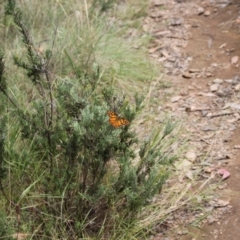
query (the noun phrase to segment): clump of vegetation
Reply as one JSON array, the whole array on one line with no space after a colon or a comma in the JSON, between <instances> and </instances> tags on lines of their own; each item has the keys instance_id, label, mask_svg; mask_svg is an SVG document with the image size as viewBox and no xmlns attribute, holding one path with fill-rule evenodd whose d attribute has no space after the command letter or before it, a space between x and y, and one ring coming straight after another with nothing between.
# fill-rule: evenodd
<instances>
[{"instance_id":1,"label":"clump of vegetation","mask_svg":"<svg viewBox=\"0 0 240 240\"><path fill-rule=\"evenodd\" d=\"M115 239L123 232L115 230L119 227L125 228L133 223L141 210L156 193L160 193L162 187L168 176L167 166L174 161L175 155L164 148L162 142L167 138L171 136L174 126L168 123L154 138L150 138L141 145L128 124L116 128L109 123L107 112L110 110L116 113L115 120L120 120L120 115L132 123L137 113L141 110L143 98L135 94L134 101L130 104L124 96L117 98L111 85L106 83L108 79L104 79L110 72L106 75L92 52L87 55L83 54L80 67L69 52L65 50L64 61L72 72L67 75L57 75L53 49L40 50L34 43L33 37L24 21L23 12L17 8L15 0L8 0L5 9L5 17L13 20L12 26L17 26L25 50L23 55L15 54L13 59L16 69L14 81L8 77L5 67L9 63L4 61L4 53L0 53L0 90L1 94L0 141L0 189L6 202L6 206L10 211L13 206L17 209L15 231L29 233L37 239L49 238L54 239L77 239L91 237ZM10 90L15 84L24 97L18 97ZM18 72L23 79L18 79ZM107 1L109 7L112 1ZM136 153L137 145L140 150ZM108 9L104 8L100 12Z\"/></svg>"}]
</instances>

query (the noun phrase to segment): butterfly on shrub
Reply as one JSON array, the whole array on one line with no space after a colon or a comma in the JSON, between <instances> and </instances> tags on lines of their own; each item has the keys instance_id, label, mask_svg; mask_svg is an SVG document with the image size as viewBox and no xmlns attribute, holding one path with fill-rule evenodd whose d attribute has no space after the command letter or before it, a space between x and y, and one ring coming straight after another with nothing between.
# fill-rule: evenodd
<instances>
[{"instance_id":1,"label":"butterfly on shrub","mask_svg":"<svg viewBox=\"0 0 240 240\"><path fill-rule=\"evenodd\" d=\"M112 126L116 128L121 127L127 125L129 125L129 121L127 119L120 117L115 113L113 111L109 110L107 113L109 117L109 122Z\"/></svg>"}]
</instances>

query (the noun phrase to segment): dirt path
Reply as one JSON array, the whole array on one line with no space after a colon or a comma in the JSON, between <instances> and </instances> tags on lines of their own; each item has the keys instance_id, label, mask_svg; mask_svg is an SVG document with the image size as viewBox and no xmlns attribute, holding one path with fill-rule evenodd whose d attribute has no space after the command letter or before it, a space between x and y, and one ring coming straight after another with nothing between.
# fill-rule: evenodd
<instances>
[{"instance_id":1,"label":"dirt path","mask_svg":"<svg viewBox=\"0 0 240 240\"><path fill-rule=\"evenodd\" d=\"M152 35L154 39L149 49L149 55L164 66L164 71L169 77L174 94L171 99L163 108L172 111L173 116L186 118L186 129L191 135L189 143L192 153L196 155L194 161L200 165L202 170L197 172L200 181L212 174L218 175L220 169L230 173L230 177L221 182L217 191L218 198L213 198L208 206L216 209L217 214L209 216L201 229L189 227L189 234L176 238L186 240L195 239L220 240L227 239L231 240L240 239L240 222L239 218L240 214L240 129L239 125L240 115L240 68L239 64L240 50L240 1L220 0L222 1L178 0L172 1L154 0L149 12L149 17L145 19L144 30Z\"/></svg>"}]
</instances>

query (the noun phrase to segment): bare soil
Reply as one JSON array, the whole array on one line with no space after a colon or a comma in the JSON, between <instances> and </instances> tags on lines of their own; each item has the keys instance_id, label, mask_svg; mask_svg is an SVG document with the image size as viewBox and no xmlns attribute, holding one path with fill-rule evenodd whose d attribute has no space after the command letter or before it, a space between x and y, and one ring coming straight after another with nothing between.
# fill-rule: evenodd
<instances>
[{"instance_id":1,"label":"bare soil","mask_svg":"<svg viewBox=\"0 0 240 240\"><path fill-rule=\"evenodd\" d=\"M240 54L240 1L234 0L211 0L207 1L193 0L153 0L149 12L149 16L145 19L143 27L144 31L152 35L153 40L148 53L162 66L167 78L171 83L172 98L162 106L163 109L172 111L172 116L185 119L186 123L185 127L190 135L189 145L191 150L190 158L201 166L198 176L203 179L212 175L216 176L216 181L221 180L221 170L225 171L231 175L221 181L216 192L217 199L213 200L209 205L215 209L217 213L206 218L203 225L198 229L194 227L188 227L188 234L181 234L177 236L164 238L161 234L153 238L154 240L161 239L181 239L185 240L196 239L240 240L240 133ZM160 94L167 93L168 89Z\"/></svg>"}]
</instances>

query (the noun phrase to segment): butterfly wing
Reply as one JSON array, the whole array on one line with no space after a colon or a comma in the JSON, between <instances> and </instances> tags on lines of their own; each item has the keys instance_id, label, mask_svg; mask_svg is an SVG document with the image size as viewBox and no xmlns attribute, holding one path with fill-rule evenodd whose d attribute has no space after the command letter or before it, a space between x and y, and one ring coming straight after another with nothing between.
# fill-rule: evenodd
<instances>
[{"instance_id":1,"label":"butterfly wing","mask_svg":"<svg viewBox=\"0 0 240 240\"><path fill-rule=\"evenodd\" d=\"M115 123L116 123L118 117L117 114L116 114L112 111L108 111L109 121L110 124L115 127Z\"/></svg>"},{"instance_id":2,"label":"butterfly wing","mask_svg":"<svg viewBox=\"0 0 240 240\"><path fill-rule=\"evenodd\" d=\"M119 118L118 120L118 124L119 126L128 125L129 123L129 121L127 119L123 118Z\"/></svg>"},{"instance_id":3,"label":"butterfly wing","mask_svg":"<svg viewBox=\"0 0 240 240\"><path fill-rule=\"evenodd\" d=\"M119 117L117 114L112 111L108 111L109 121L109 123L113 126L117 128L118 127L125 126L123 125L128 125L129 123L129 121L127 119Z\"/></svg>"}]
</instances>

